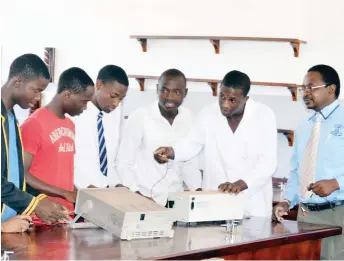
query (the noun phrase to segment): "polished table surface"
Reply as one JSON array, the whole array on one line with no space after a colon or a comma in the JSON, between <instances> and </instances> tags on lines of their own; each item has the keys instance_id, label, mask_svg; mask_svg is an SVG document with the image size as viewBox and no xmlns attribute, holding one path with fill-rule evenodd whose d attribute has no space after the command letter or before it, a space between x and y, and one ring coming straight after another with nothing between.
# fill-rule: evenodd
<instances>
[{"instance_id":1,"label":"polished table surface","mask_svg":"<svg viewBox=\"0 0 344 261\"><path fill-rule=\"evenodd\" d=\"M74 259L132 259L167 259L182 256L188 259L218 256L222 253L234 253L248 249L270 247L326 237L341 234L341 228L322 225L316 225L285 220L281 223L271 223L270 219L254 217L250 219L245 219L237 234L227 234L225 227L218 225L212 225L193 227L176 226L174 238L146 239L123 241L102 229L72 229L64 225L52 227L45 226L32 228L29 232L21 234L2 234L1 243L2 251L15 251L9 259L57 259L61 260ZM200 253L207 253L204 255L196 255Z\"/></svg>"}]
</instances>

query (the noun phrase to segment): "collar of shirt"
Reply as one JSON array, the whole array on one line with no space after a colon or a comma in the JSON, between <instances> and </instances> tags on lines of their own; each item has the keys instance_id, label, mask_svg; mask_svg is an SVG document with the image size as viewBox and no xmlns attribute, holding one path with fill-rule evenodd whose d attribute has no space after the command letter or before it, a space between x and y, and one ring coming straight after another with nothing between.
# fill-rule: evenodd
<instances>
[{"instance_id":1,"label":"collar of shirt","mask_svg":"<svg viewBox=\"0 0 344 261\"><path fill-rule=\"evenodd\" d=\"M245 108L243 119L246 120L247 120L254 116L256 112L256 105L255 101L251 98L249 98L246 103Z\"/></svg>"},{"instance_id":2,"label":"collar of shirt","mask_svg":"<svg viewBox=\"0 0 344 261\"><path fill-rule=\"evenodd\" d=\"M240 126L242 126L245 122L250 121L251 118L252 120L252 117L256 117L256 115L259 115L260 111L257 111L257 103L251 98L249 98L246 103L244 113L241 121L239 125ZM218 113L213 113L215 114L210 117L216 117L226 125L226 127L228 126L228 122L226 117L221 113L221 109L218 102L217 101L212 104L212 108Z\"/></svg>"},{"instance_id":3,"label":"collar of shirt","mask_svg":"<svg viewBox=\"0 0 344 261\"><path fill-rule=\"evenodd\" d=\"M327 120L334 111L339 107L339 103L338 100L335 100L334 102L324 108L319 112L323 119ZM315 120L317 112L316 114L316 112L308 119L311 120Z\"/></svg>"},{"instance_id":4,"label":"collar of shirt","mask_svg":"<svg viewBox=\"0 0 344 261\"><path fill-rule=\"evenodd\" d=\"M93 114L93 113L99 115L97 114L101 111L92 103L94 102L90 101L87 106L88 106L85 112L88 111ZM106 113L103 114L106 115Z\"/></svg>"},{"instance_id":5,"label":"collar of shirt","mask_svg":"<svg viewBox=\"0 0 344 261\"><path fill-rule=\"evenodd\" d=\"M159 107L159 103L160 102L156 101L151 106L149 110L151 115L153 119L157 119L162 120L167 122L167 121L161 114ZM178 113L175 118L174 121L174 122L186 119L186 118L189 119L189 116L185 115L187 114L185 109L181 106L178 109Z\"/></svg>"}]
</instances>

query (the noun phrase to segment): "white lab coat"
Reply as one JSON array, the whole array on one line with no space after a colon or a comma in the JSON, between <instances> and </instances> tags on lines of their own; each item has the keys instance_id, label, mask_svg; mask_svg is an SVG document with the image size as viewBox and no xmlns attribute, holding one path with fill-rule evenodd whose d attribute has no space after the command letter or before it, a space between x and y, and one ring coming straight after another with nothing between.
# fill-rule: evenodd
<instances>
[{"instance_id":1,"label":"white lab coat","mask_svg":"<svg viewBox=\"0 0 344 261\"><path fill-rule=\"evenodd\" d=\"M174 147L176 162L187 160L197 154L202 148L204 151L204 156L205 160L204 164L203 185L203 190L217 190L220 184L226 182L234 182L240 179L244 180L248 184L248 189L243 193L248 193L248 201L245 207L245 216L271 216L272 210L272 176L277 166L277 131L275 115L273 111L265 105L255 102L250 98L248 99L243 117L237 129L234 134L230 128L226 119L221 113L218 102L212 104L208 106L201 112L195 125L185 138L179 142Z\"/></svg>"},{"instance_id":2,"label":"white lab coat","mask_svg":"<svg viewBox=\"0 0 344 261\"><path fill-rule=\"evenodd\" d=\"M176 164L172 161L167 164L160 164L155 161L153 157L154 151L160 146L173 146L179 140L186 135L195 121L195 118L189 109L183 107L179 107L179 112L172 125L162 116L158 107L158 101L148 106L139 109L134 112L125 123L124 129L116 162L117 172L123 184L127 186L133 191L139 191L144 195L152 198L160 205L165 206L169 192L183 191L183 181L191 191L201 187L201 175L198 162L197 157L185 162L180 162Z\"/></svg>"}]
</instances>

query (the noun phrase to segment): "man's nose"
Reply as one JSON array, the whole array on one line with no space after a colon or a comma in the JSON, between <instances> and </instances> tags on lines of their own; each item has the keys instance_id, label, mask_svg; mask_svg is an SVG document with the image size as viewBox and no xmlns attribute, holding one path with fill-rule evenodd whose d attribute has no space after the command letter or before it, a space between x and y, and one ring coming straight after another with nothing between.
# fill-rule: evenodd
<instances>
[{"instance_id":1,"label":"man's nose","mask_svg":"<svg viewBox=\"0 0 344 261\"><path fill-rule=\"evenodd\" d=\"M226 100L226 101L223 102L222 107L225 109L230 109L230 102Z\"/></svg>"},{"instance_id":2,"label":"man's nose","mask_svg":"<svg viewBox=\"0 0 344 261\"><path fill-rule=\"evenodd\" d=\"M41 93L38 93L35 98L35 101L38 102L41 100Z\"/></svg>"},{"instance_id":3,"label":"man's nose","mask_svg":"<svg viewBox=\"0 0 344 261\"><path fill-rule=\"evenodd\" d=\"M304 91L302 95L303 95L303 99L307 98L305 97L310 97L311 95L309 92L305 91Z\"/></svg>"},{"instance_id":4,"label":"man's nose","mask_svg":"<svg viewBox=\"0 0 344 261\"><path fill-rule=\"evenodd\" d=\"M113 105L116 109L119 105L121 101L120 99L115 99Z\"/></svg>"}]
</instances>

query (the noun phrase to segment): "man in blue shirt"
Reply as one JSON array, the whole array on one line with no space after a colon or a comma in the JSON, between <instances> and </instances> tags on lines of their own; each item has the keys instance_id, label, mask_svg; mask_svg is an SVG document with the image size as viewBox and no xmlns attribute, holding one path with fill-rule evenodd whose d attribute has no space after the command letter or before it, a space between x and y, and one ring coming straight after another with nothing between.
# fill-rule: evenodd
<instances>
[{"instance_id":1,"label":"man in blue shirt","mask_svg":"<svg viewBox=\"0 0 344 261\"><path fill-rule=\"evenodd\" d=\"M297 220L303 222L319 224L326 224L344 227L344 113L344 107L339 104L338 99L340 92L340 80L336 71L328 65L317 65L309 69L302 86L305 105L314 112L312 116L301 122L295 133L295 139L291 164L292 167L285 195L285 200L276 205L273 211L272 218L277 221L283 220L282 216L286 215L289 209L299 203L299 208ZM321 258L328 259L344 259L344 235L322 239L322 243Z\"/></svg>"}]
</instances>

